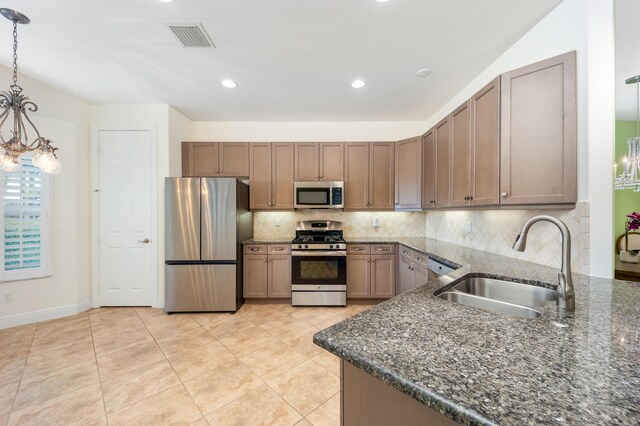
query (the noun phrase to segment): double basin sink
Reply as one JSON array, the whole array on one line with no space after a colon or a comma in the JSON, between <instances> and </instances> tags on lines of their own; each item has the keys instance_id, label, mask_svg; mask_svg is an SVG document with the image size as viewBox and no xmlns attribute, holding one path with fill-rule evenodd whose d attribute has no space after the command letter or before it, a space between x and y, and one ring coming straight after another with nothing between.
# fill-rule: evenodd
<instances>
[{"instance_id":1,"label":"double basin sink","mask_svg":"<svg viewBox=\"0 0 640 426\"><path fill-rule=\"evenodd\" d=\"M534 319L540 317L543 313L545 305L548 301L556 301L559 295L556 291L543 287L492 278L478 277L463 277L460 281L443 291L439 290L433 294L438 298L464 305L510 316Z\"/></svg>"}]
</instances>

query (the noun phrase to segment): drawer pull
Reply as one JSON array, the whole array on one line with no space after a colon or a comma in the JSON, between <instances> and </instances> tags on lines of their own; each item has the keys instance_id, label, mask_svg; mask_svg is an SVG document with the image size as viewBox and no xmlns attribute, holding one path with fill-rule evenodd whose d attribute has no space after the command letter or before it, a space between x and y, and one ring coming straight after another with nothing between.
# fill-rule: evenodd
<instances>
[{"instance_id":1,"label":"drawer pull","mask_svg":"<svg viewBox=\"0 0 640 426\"><path fill-rule=\"evenodd\" d=\"M420 257L418 257L417 260L421 262L424 260Z\"/></svg>"},{"instance_id":2,"label":"drawer pull","mask_svg":"<svg viewBox=\"0 0 640 426\"><path fill-rule=\"evenodd\" d=\"M278 248L274 248L274 251L282 251L285 249L281 247L276 247Z\"/></svg>"},{"instance_id":3,"label":"drawer pull","mask_svg":"<svg viewBox=\"0 0 640 426\"><path fill-rule=\"evenodd\" d=\"M378 247L380 248L376 248L377 251L389 251L389 248L382 248Z\"/></svg>"},{"instance_id":4,"label":"drawer pull","mask_svg":"<svg viewBox=\"0 0 640 426\"><path fill-rule=\"evenodd\" d=\"M362 251L365 249L361 248L355 248L352 250L357 251Z\"/></svg>"},{"instance_id":5,"label":"drawer pull","mask_svg":"<svg viewBox=\"0 0 640 426\"><path fill-rule=\"evenodd\" d=\"M250 248L250 251L260 251L260 249L258 248Z\"/></svg>"}]
</instances>

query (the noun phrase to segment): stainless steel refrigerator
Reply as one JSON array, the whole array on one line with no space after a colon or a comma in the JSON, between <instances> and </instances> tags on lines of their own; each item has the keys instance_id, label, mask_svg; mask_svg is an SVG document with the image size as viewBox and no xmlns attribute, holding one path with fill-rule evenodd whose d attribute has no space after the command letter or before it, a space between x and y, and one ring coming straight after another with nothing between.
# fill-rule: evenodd
<instances>
[{"instance_id":1,"label":"stainless steel refrigerator","mask_svg":"<svg viewBox=\"0 0 640 426\"><path fill-rule=\"evenodd\" d=\"M249 186L234 178L165 178L165 309L166 313L209 311L235 312L242 303L242 241L253 236L253 217L249 209Z\"/></svg>"}]
</instances>

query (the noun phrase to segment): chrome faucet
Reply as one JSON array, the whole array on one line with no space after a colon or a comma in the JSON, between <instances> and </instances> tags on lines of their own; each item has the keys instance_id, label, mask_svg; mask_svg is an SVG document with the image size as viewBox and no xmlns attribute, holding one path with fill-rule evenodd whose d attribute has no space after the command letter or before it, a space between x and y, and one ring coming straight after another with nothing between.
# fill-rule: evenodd
<instances>
[{"instance_id":1,"label":"chrome faucet","mask_svg":"<svg viewBox=\"0 0 640 426\"><path fill-rule=\"evenodd\" d=\"M571 311L575 311L575 294L571 272L571 237L570 232L565 223L554 217L545 215L540 215L529 219L524 225L521 231L517 236L512 248L517 251L524 252L526 246L527 236L529 229L534 223L542 221L547 221L552 223L558 227L562 235L562 258L561 271L558 275L558 287L557 291L559 296L557 300L557 305L562 308Z\"/></svg>"}]
</instances>

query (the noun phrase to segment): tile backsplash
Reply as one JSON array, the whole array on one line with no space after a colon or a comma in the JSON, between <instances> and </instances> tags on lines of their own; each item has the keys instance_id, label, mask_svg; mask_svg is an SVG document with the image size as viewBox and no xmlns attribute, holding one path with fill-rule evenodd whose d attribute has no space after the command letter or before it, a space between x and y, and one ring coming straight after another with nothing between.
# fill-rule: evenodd
<instances>
[{"instance_id":1,"label":"tile backsplash","mask_svg":"<svg viewBox=\"0 0 640 426\"><path fill-rule=\"evenodd\" d=\"M573 210L462 210L419 212L352 212L321 210L304 210L280 212L255 212L254 217L254 239L294 239L296 221L311 220L334 220L343 222L345 238L354 237L426 237L497 254L559 268L561 259L561 234L553 224L543 222L535 224L530 231L526 250L522 254L511 249L514 240L525 222L531 217L544 214L556 217L566 223L572 235L572 270L578 273L589 274L589 202L579 202ZM380 227L373 227L373 218L379 218ZM472 229L468 233L469 222Z\"/></svg>"},{"instance_id":2,"label":"tile backsplash","mask_svg":"<svg viewBox=\"0 0 640 426\"><path fill-rule=\"evenodd\" d=\"M354 237L425 237L425 212L351 212L323 210L296 210L298 211L275 212L254 212L254 239L294 239L296 221L313 220L333 220L343 222L343 226L345 238ZM373 227L373 218L379 218L380 227Z\"/></svg>"},{"instance_id":3,"label":"tile backsplash","mask_svg":"<svg viewBox=\"0 0 640 426\"><path fill-rule=\"evenodd\" d=\"M559 268L561 261L561 234L555 225L545 222L537 223L530 229L525 252L516 252L511 248L516 237L527 220L535 215L550 215L562 220L569 228L572 238L572 272L589 274L589 202L579 202L573 210L479 210L428 212L426 218L426 237L510 257ZM471 232L467 231L470 222Z\"/></svg>"}]
</instances>

